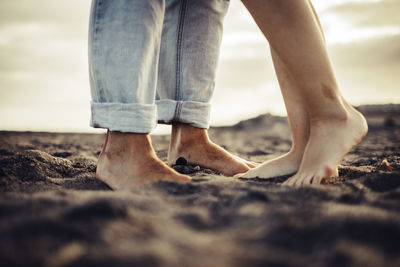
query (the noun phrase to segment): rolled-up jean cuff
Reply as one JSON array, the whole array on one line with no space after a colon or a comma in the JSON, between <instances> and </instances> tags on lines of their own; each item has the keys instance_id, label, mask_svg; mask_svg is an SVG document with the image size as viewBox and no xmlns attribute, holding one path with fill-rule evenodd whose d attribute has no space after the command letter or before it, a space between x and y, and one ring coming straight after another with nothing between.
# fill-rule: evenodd
<instances>
[{"instance_id":1,"label":"rolled-up jean cuff","mask_svg":"<svg viewBox=\"0 0 400 267\"><path fill-rule=\"evenodd\" d=\"M208 129L209 125L211 105L207 103L192 101L178 101L166 99L156 101L157 108L158 114L158 122L160 123L169 124L173 122L177 122L186 123L192 126L199 128L203 128Z\"/></svg>"},{"instance_id":2,"label":"rolled-up jean cuff","mask_svg":"<svg viewBox=\"0 0 400 267\"><path fill-rule=\"evenodd\" d=\"M157 121L156 117L157 115L157 105L148 104L106 103L99 103L91 102L91 119L90 126L97 128L105 128L114 131L134 133L149 133L156 127Z\"/></svg>"}]
</instances>

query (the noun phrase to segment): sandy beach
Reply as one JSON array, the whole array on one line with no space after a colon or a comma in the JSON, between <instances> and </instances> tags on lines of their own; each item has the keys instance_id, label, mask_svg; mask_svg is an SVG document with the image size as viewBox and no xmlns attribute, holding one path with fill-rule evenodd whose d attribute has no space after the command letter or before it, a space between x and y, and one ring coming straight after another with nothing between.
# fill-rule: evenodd
<instances>
[{"instance_id":1,"label":"sandy beach","mask_svg":"<svg viewBox=\"0 0 400 267\"><path fill-rule=\"evenodd\" d=\"M236 179L221 175L212 170L191 166L175 166L177 170L189 173L194 181L186 185L163 182L142 186L131 192L113 192L103 183L95 179L96 161L104 139L102 134L74 134L0 131L0 266L232 266L400 266L400 105L371 105L357 108L368 118L369 132L364 140L345 157L340 168L340 178L330 180L324 185L295 188L278 185L288 176L269 179ZM228 127L217 127L210 130L211 139L231 152L249 160L261 162L284 153L291 147L290 134L287 119L266 114ZM166 161L169 136L152 136L153 143L159 157Z\"/></svg>"}]
</instances>

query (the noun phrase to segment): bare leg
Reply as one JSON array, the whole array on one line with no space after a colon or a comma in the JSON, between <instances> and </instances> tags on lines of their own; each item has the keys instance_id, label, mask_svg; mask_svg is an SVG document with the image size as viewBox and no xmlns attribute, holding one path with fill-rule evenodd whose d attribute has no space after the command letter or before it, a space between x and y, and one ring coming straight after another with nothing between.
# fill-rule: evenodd
<instances>
[{"instance_id":1,"label":"bare leg","mask_svg":"<svg viewBox=\"0 0 400 267\"><path fill-rule=\"evenodd\" d=\"M271 160L269 160L244 174L240 174L235 177L250 178L270 178L285 175L292 174L298 171L303 155L306 146L309 138L309 120L306 107L298 90L296 82L287 68L274 50L271 48L271 53L276 73L284 100L289 122L292 132L292 146L289 152L281 156ZM320 23L312 3L309 1L314 17L318 24L318 26L321 36L325 39Z\"/></svg>"},{"instance_id":2,"label":"bare leg","mask_svg":"<svg viewBox=\"0 0 400 267\"><path fill-rule=\"evenodd\" d=\"M104 146L98 160L96 174L96 178L104 182L115 190L128 190L145 183L160 181L169 181L183 183L188 183L192 179L188 176L182 175L176 172L158 159L152 147L150 138L148 134L123 133L117 132L108 132Z\"/></svg>"},{"instance_id":3,"label":"bare leg","mask_svg":"<svg viewBox=\"0 0 400 267\"><path fill-rule=\"evenodd\" d=\"M298 185L313 183L320 183L323 178L331 176L339 163L347 152L360 141L367 131L366 121L362 115L346 103L339 91L324 44L324 40L319 28L319 24L314 15L312 7L307 0L285 0L281 1L265 0L245 0L243 1L264 34L269 41L272 48L285 65L298 86L297 90L306 108L309 119L310 135L298 173L289 179L285 184Z\"/></svg>"},{"instance_id":4,"label":"bare leg","mask_svg":"<svg viewBox=\"0 0 400 267\"><path fill-rule=\"evenodd\" d=\"M283 96L292 133L292 146L289 152L277 158L267 161L244 174L236 176L238 177L247 178L269 178L296 173L299 167L303 156L303 154L309 138L309 120L306 108L298 91L296 83L291 74L288 70L275 51L271 49L271 53L273 60L275 69Z\"/></svg>"},{"instance_id":5,"label":"bare leg","mask_svg":"<svg viewBox=\"0 0 400 267\"><path fill-rule=\"evenodd\" d=\"M168 161L169 165L173 165L178 157L183 157L191 164L195 164L212 169L216 170L226 175L231 176L240 173L244 173L254 166L253 164L231 154L219 146L213 143L208 137L207 130L194 127L187 124L177 123L172 125L172 130L170 146L168 156Z\"/></svg>"}]
</instances>

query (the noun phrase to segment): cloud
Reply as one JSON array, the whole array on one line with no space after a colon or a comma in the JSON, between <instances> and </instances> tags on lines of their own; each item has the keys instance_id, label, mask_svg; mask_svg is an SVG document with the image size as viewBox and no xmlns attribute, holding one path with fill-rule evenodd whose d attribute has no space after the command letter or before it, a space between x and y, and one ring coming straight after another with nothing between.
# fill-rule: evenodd
<instances>
[{"instance_id":1,"label":"cloud","mask_svg":"<svg viewBox=\"0 0 400 267\"><path fill-rule=\"evenodd\" d=\"M360 27L380 27L385 26L396 27L400 27L400 18L399 14L400 6L400 1L396 0L383 0L379 1L372 1L368 2L362 1L342 3L332 7L326 10L323 14L330 13L337 14L341 16L342 18L352 22L355 26Z\"/></svg>"},{"instance_id":2,"label":"cloud","mask_svg":"<svg viewBox=\"0 0 400 267\"><path fill-rule=\"evenodd\" d=\"M81 1L77 0L65 1L39 0L34 1L26 0L1 0L0 6L0 127L7 129L30 129L35 130L73 127L74 124L87 128L89 93L87 66L87 37L90 1ZM80 115L85 121L77 121L76 113Z\"/></svg>"},{"instance_id":3,"label":"cloud","mask_svg":"<svg viewBox=\"0 0 400 267\"><path fill-rule=\"evenodd\" d=\"M35 1L23 0L16 1L10 0L1 0L0 5L0 93L2 105L12 105L21 100L21 92L25 92L25 95L35 98L40 94L45 101L47 92L62 90L65 84L73 84L82 86L85 82L82 76L87 76L86 51L86 42L89 7L89 1L62 1L40 0Z\"/></svg>"},{"instance_id":4,"label":"cloud","mask_svg":"<svg viewBox=\"0 0 400 267\"><path fill-rule=\"evenodd\" d=\"M343 44L334 45L330 46L330 55L335 59L335 63L341 66L347 66L353 68L385 67L386 66L391 67L400 65L400 35L387 35L381 37Z\"/></svg>"},{"instance_id":5,"label":"cloud","mask_svg":"<svg viewBox=\"0 0 400 267\"><path fill-rule=\"evenodd\" d=\"M1 16L0 17L0 26L11 24L28 23L34 23L55 25L61 29L69 29L75 31L70 31L70 33L74 33L79 28L88 23L89 7L91 1L72 0L68 1L40 0L30 1L32 0L2 0L0 3Z\"/></svg>"},{"instance_id":6,"label":"cloud","mask_svg":"<svg viewBox=\"0 0 400 267\"><path fill-rule=\"evenodd\" d=\"M337 75L339 83L346 96L350 98L351 102L358 104L365 103L382 103L393 102L395 103L400 101L399 90L400 79L398 75L400 72L400 48L398 45L400 42L400 35L390 35L377 38L344 44L332 45L329 50Z\"/></svg>"},{"instance_id":7,"label":"cloud","mask_svg":"<svg viewBox=\"0 0 400 267\"><path fill-rule=\"evenodd\" d=\"M218 70L217 83L218 86L228 89L231 91L238 91L244 88L253 88L258 87L262 84L268 83L271 79L273 80L275 76L270 56L267 52L267 48L265 46L264 50L258 50L258 56L253 58L248 58L244 59L238 58L234 58L227 60L222 61L219 66Z\"/></svg>"}]
</instances>

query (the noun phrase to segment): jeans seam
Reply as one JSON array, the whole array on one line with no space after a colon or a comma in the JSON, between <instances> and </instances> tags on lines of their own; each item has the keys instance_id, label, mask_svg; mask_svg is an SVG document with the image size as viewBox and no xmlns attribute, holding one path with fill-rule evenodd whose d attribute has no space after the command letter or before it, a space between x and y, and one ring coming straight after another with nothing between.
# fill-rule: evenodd
<instances>
[{"instance_id":1,"label":"jeans seam","mask_svg":"<svg viewBox=\"0 0 400 267\"><path fill-rule=\"evenodd\" d=\"M93 37L92 44L93 48L92 57L92 61L93 67L92 65L94 76L95 74L94 80L96 81L97 79L96 77L99 77L99 72L96 65L95 58L96 60L99 53L98 48L98 36L99 28L100 11L100 7L102 4L102 0L97 0L95 4L94 10L95 18L94 16L92 39ZM98 90L95 90L96 94L96 100L99 101L99 96L98 94L99 88L96 89ZM98 87L97 81L93 86Z\"/></svg>"},{"instance_id":2,"label":"jeans seam","mask_svg":"<svg viewBox=\"0 0 400 267\"><path fill-rule=\"evenodd\" d=\"M177 40L176 61L176 75L175 94L175 98L176 100L180 100L180 96L181 76L181 57L182 39L185 17L186 10L187 0L182 0L181 3L179 14L179 19L177 36Z\"/></svg>"},{"instance_id":3,"label":"jeans seam","mask_svg":"<svg viewBox=\"0 0 400 267\"><path fill-rule=\"evenodd\" d=\"M175 108L174 116L173 116L172 120L174 121L178 121L181 113L183 102L184 101L177 101Z\"/></svg>"}]
</instances>

